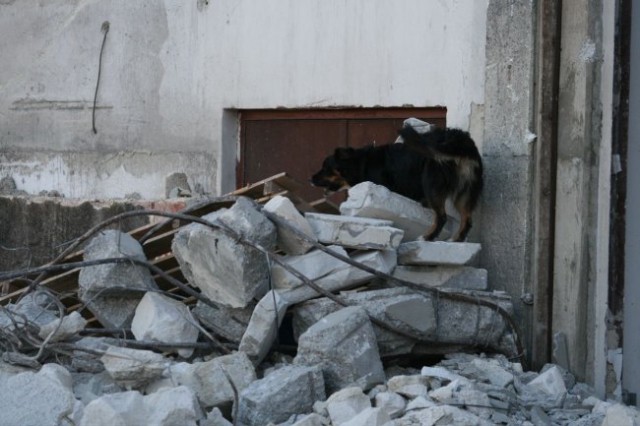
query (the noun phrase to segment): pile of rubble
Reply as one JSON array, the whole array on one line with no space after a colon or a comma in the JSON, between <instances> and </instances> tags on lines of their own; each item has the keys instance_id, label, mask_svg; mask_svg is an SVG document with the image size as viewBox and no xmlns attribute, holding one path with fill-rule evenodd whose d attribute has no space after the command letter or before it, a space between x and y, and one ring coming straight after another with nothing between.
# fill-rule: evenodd
<instances>
[{"instance_id":1,"label":"pile of rubble","mask_svg":"<svg viewBox=\"0 0 640 426\"><path fill-rule=\"evenodd\" d=\"M45 286L35 286L0 311L0 346L4 352L0 370L0 423L22 425L199 425L203 426L284 424L288 425L583 424L635 424L640 418L633 409L596 399L593 391L558 366L549 365L539 374L524 371L517 361L523 352L511 317L511 301L504 293L488 291L487 271L472 266L480 250L479 244L416 241L433 220L431 213L416 203L369 182L352 187L339 215L300 213L287 197L274 197L263 206L250 199L239 196L231 206L206 215L175 231L170 249L189 288L164 272L159 278L175 286L166 291L151 274L143 246L131 235L112 230L100 230L84 249L84 265L79 272L77 295L86 317L60 302L61 296ZM428 359L434 355L447 355L438 365L419 369L399 366L398 359ZM493 353L490 357L455 353L463 350Z\"/></svg>"}]
</instances>

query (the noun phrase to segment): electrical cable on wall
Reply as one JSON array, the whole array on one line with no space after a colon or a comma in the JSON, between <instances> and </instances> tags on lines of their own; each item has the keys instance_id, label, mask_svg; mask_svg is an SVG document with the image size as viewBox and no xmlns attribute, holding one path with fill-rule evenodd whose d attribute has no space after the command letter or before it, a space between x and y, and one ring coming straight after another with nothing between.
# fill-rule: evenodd
<instances>
[{"instance_id":1,"label":"electrical cable on wall","mask_svg":"<svg viewBox=\"0 0 640 426\"><path fill-rule=\"evenodd\" d=\"M98 72L95 92L94 97L92 113L92 129L94 134L97 134L97 130L95 124L95 116L98 92L100 80L103 54L105 44L110 25L109 21L104 21L101 27L101 29L104 33L103 39L100 51L99 59Z\"/></svg>"}]
</instances>

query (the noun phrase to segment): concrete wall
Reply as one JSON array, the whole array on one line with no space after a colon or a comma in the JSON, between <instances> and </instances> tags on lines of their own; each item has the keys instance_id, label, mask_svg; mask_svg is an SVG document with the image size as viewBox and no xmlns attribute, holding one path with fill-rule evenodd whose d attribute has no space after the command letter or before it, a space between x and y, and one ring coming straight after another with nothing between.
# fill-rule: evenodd
<instances>
[{"instance_id":1,"label":"concrete wall","mask_svg":"<svg viewBox=\"0 0 640 426\"><path fill-rule=\"evenodd\" d=\"M0 1L0 161L0 175L14 177L19 189L32 193L53 189L68 197L122 197L136 192L146 199L165 196L164 177L174 172L187 172L191 185L211 194L233 190L237 148L237 110L249 108L294 108L356 106L447 106L449 123L469 130L475 105L484 104L484 82L486 1L429 2L409 0L403 2L326 0L250 1L244 0L135 2L124 0L51 0L46 2ZM96 120L97 135L92 133L92 107L103 35L102 22L111 22L104 50Z\"/></svg>"}]
</instances>

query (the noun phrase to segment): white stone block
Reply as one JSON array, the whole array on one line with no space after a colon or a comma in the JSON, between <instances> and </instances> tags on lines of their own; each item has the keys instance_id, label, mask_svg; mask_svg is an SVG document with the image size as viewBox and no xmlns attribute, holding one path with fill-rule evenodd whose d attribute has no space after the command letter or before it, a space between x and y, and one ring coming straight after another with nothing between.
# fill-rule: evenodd
<instances>
[{"instance_id":1,"label":"white stone block","mask_svg":"<svg viewBox=\"0 0 640 426\"><path fill-rule=\"evenodd\" d=\"M202 293L212 301L234 308L242 308L248 305L253 299L262 297L268 290L268 263L264 254L259 251L241 243L221 231L212 229L200 224L191 224L180 229L176 234L172 243L172 250L181 267L182 271L190 284L201 289ZM262 214L254 202L241 196L230 209L223 209L202 217L212 223L219 222L235 231L236 233L268 250L273 250L276 246L276 226Z\"/></svg>"},{"instance_id":2,"label":"white stone block","mask_svg":"<svg viewBox=\"0 0 640 426\"><path fill-rule=\"evenodd\" d=\"M333 258L336 268L333 273L327 275L315 281L316 285L330 292L334 292L351 288L367 282L375 276L370 273L337 259ZM352 259L359 262L380 272L389 273L395 268L397 261L396 250L379 250L355 254ZM308 286L303 284L295 288L282 292L281 296L292 304L296 304L316 297L320 294Z\"/></svg>"},{"instance_id":3,"label":"white stone block","mask_svg":"<svg viewBox=\"0 0 640 426\"><path fill-rule=\"evenodd\" d=\"M397 266L393 271L392 276L401 280L411 282L425 287L434 288L460 289L473 290L488 290L488 273L486 269L477 268L466 266L459 267L441 266Z\"/></svg>"},{"instance_id":4,"label":"white stone block","mask_svg":"<svg viewBox=\"0 0 640 426\"><path fill-rule=\"evenodd\" d=\"M433 265L456 266L466 265L473 261L479 253L481 248L481 244L475 243L445 242L441 241L434 242L419 241L414 241L401 244L398 250L398 265Z\"/></svg>"},{"instance_id":5,"label":"white stone block","mask_svg":"<svg viewBox=\"0 0 640 426\"><path fill-rule=\"evenodd\" d=\"M556 366L550 368L527 384L527 386L539 392L555 401L561 402L567 392L562 373L560 369Z\"/></svg>"},{"instance_id":6,"label":"white stone block","mask_svg":"<svg viewBox=\"0 0 640 426\"><path fill-rule=\"evenodd\" d=\"M345 264L331 255L320 250L315 250L306 254L298 256L287 256L282 259L286 264L311 280L317 280L322 278L331 276L335 281L342 281L346 280L348 274L343 266ZM278 290L288 290L305 286L301 281L283 267L274 263L271 270L273 287ZM347 252L341 246L330 246L328 249L343 256L348 257Z\"/></svg>"},{"instance_id":7,"label":"white stone block","mask_svg":"<svg viewBox=\"0 0 640 426\"><path fill-rule=\"evenodd\" d=\"M123 426L133 424L147 424L147 414L144 408L144 398L142 394L136 391L130 391L104 395L92 401L85 407L83 415L79 426Z\"/></svg>"},{"instance_id":8,"label":"white stone block","mask_svg":"<svg viewBox=\"0 0 640 426\"><path fill-rule=\"evenodd\" d=\"M281 196L276 196L267 202L264 206L264 211L269 212L281 219L314 241L317 240L315 235L309 223L288 198ZM278 245L285 253L293 255L300 255L309 251L313 246L313 244L297 235L296 233L276 223L278 239Z\"/></svg>"},{"instance_id":9,"label":"white stone block","mask_svg":"<svg viewBox=\"0 0 640 426\"><path fill-rule=\"evenodd\" d=\"M380 392L374 398L375 402L375 406L381 409L386 412L389 418L397 418L404 412L407 402L402 396L394 392Z\"/></svg>"},{"instance_id":10,"label":"white stone block","mask_svg":"<svg viewBox=\"0 0 640 426\"><path fill-rule=\"evenodd\" d=\"M412 241L424 235L435 219L435 215L432 210L424 208L420 203L395 193L383 186L368 182L364 182L349 188L347 200L340 205L340 211L342 215L391 220L394 226L404 231L403 241Z\"/></svg>"},{"instance_id":11,"label":"white stone block","mask_svg":"<svg viewBox=\"0 0 640 426\"><path fill-rule=\"evenodd\" d=\"M385 380L385 376L377 345L376 336L366 311L360 306L350 306L328 315L313 325L302 334L298 341L298 351L293 363L305 365L317 365L322 369L328 391L335 391L348 386L356 385L366 390Z\"/></svg>"},{"instance_id":12,"label":"white stone block","mask_svg":"<svg viewBox=\"0 0 640 426\"><path fill-rule=\"evenodd\" d=\"M289 419L292 415L302 413L311 413L314 403L325 399L325 392L323 376L319 368L315 367L291 366L285 366L269 374L262 379L255 381L240 393L238 408L238 416L236 420L240 426L262 426L271 423L280 423Z\"/></svg>"},{"instance_id":13,"label":"white stone block","mask_svg":"<svg viewBox=\"0 0 640 426\"><path fill-rule=\"evenodd\" d=\"M252 315L250 321L239 345L239 350L245 352L254 364L258 365L268 353L277 336L278 329L283 319L290 302L281 297L277 291L272 290L263 297L256 306Z\"/></svg>"},{"instance_id":14,"label":"white stone block","mask_svg":"<svg viewBox=\"0 0 640 426\"><path fill-rule=\"evenodd\" d=\"M74 407L75 399L70 384L70 375L62 366L46 364L38 373L26 372L13 375L5 380L0 387L0 424L27 426L55 426L60 424L60 420L63 416L71 414Z\"/></svg>"},{"instance_id":15,"label":"white stone block","mask_svg":"<svg viewBox=\"0 0 640 426\"><path fill-rule=\"evenodd\" d=\"M139 387L159 378L168 364L168 360L161 355L151 351L110 346L101 358L101 360L106 370L115 381L127 387Z\"/></svg>"},{"instance_id":16,"label":"white stone block","mask_svg":"<svg viewBox=\"0 0 640 426\"><path fill-rule=\"evenodd\" d=\"M229 380L230 379L237 392L241 392L253 382L256 378L254 367L244 352L237 352L233 354L217 357L209 361L192 363L181 363L172 365L169 370L171 380L175 383L189 387L195 394L203 408L209 408L234 401L234 392Z\"/></svg>"},{"instance_id":17,"label":"white stone block","mask_svg":"<svg viewBox=\"0 0 640 426\"><path fill-rule=\"evenodd\" d=\"M51 341L63 341L77 336L79 332L85 328L87 322L77 311L73 311L69 315L65 315L62 319L63 320L57 319L41 327L38 334L40 338L45 339L52 333L54 333L50 340Z\"/></svg>"},{"instance_id":18,"label":"white stone block","mask_svg":"<svg viewBox=\"0 0 640 426\"><path fill-rule=\"evenodd\" d=\"M394 227L391 221L373 219L358 217L354 217L314 213L307 213L306 217L319 241L325 244L335 244L347 247L361 249L374 249L379 250L392 249L396 249L402 240L404 235L404 231Z\"/></svg>"},{"instance_id":19,"label":"white stone block","mask_svg":"<svg viewBox=\"0 0 640 426\"><path fill-rule=\"evenodd\" d=\"M196 326L197 322L186 305L182 303L156 292L147 292L138 305L131 326L131 330L136 339L142 341L155 341L165 343L194 343L198 340L199 331ZM179 355L186 358L192 355L194 349L176 349Z\"/></svg>"},{"instance_id":20,"label":"white stone block","mask_svg":"<svg viewBox=\"0 0 640 426\"><path fill-rule=\"evenodd\" d=\"M365 395L360 387L355 386L342 389L332 394L327 400L327 410L333 425L340 425L348 421L363 411L371 407L371 403L368 397Z\"/></svg>"},{"instance_id":21,"label":"white stone block","mask_svg":"<svg viewBox=\"0 0 640 426\"><path fill-rule=\"evenodd\" d=\"M391 421L391 419L387 412L379 408L370 407L362 411L351 419L341 424L343 426L382 426L386 424Z\"/></svg>"},{"instance_id":22,"label":"white stone block","mask_svg":"<svg viewBox=\"0 0 640 426\"><path fill-rule=\"evenodd\" d=\"M144 424L150 426L171 426L175 425L196 426L198 420L202 417L202 413L195 396L190 388L183 386L179 386L174 388L164 388L155 393L144 397L144 403L147 416Z\"/></svg>"},{"instance_id":23,"label":"white stone block","mask_svg":"<svg viewBox=\"0 0 640 426\"><path fill-rule=\"evenodd\" d=\"M428 381L426 377L419 375L401 375L390 378L387 384L389 390L411 399L421 396L426 397L428 394Z\"/></svg>"}]
</instances>

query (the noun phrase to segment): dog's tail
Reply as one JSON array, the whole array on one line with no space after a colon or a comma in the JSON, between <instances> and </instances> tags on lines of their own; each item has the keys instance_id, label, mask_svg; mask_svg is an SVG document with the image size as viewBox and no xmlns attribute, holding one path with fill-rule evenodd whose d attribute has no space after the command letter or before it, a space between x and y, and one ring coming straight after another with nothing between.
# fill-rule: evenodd
<instances>
[{"instance_id":1,"label":"dog's tail","mask_svg":"<svg viewBox=\"0 0 640 426\"><path fill-rule=\"evenodd\" d=\"M436 128L426 133L418 133L415 128L409 126L401 128L398 132L408 147L416 152L431 158L438 159L447 159L465 157L480 162L480 156L476 146L469 133L459 129L449 128L444 129L440 128Z\"/></svg>"}]
</instances>

